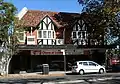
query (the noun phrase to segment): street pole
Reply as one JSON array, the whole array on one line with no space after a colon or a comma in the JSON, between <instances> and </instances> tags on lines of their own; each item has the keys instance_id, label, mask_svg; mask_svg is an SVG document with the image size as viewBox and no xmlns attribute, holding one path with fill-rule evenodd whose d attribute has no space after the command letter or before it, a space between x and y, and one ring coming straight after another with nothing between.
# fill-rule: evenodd
<instances>
[{"instance_id":1,"label":"street pole","mask_svg":"<svg viewBox=\"0 0 120 84\"><path fill-rule=\"evenodd\" d=\"M66 56L64 54L64 70L66 73Z\"/></svg>"},{"instance_id":2,"label":"street pole","mask_svg":"<svg viewBox=\"0 0 120 84\"><path fill-rule=\"evenodd\" d=\"M65 50L63 49L60 51L63 52L64 60L64 70L66 73L66 61Z\"/></svg>"},{"instance_id":3,"label":"street pole","mask_svg":"<svg viewBox=\"0 0 120 84\"><path fill-rule=\"evenodd\" d=\"M64 60L64 70L66 73L66 58L65 53L65 49L62 49L61 52L63 52ZM65 31L66 29L64 27L63 34L64 44L65 46Z\"/></svg>"}]
</instances>

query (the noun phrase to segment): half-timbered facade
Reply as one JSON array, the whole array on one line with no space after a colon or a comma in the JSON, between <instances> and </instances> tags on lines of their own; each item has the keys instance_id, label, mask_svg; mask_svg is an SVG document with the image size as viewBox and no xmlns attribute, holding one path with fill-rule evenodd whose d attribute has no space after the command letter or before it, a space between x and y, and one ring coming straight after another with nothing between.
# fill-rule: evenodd
<instances>
[{"instance_id":1,"label":"half-timbered facade","mask_svg":"<svg viewBox=\"0 0 120 84\"><path fill-rule=\"evenodd\" d=\"M67 70L68 68L68 62L73 63L73 59L78 60L98 60L99 62L103 61L104 57L104 56L99 59L100 60L96 59L101 57L95 57L96 53L94 50L97 50L98 54L100 51L94 48L85 47L87 46L91 43L89 38L90 32L88 32L88 30L89 26L87 24L84 19L80 19L81 15L78 13L57 12L43 11L29 10L25 8L18 14L19 20L20 20L24 22L24 31L15 31L18 32L18 36L19 43L18 50L20 50L19 54L17 56L15 55L11 61L11 66L9 67L13 67L11 71L12 73L16 70L23 70L28 71L26 70L35 71L38 64L39 65L40 65L44 63L48 63L50 66L51 69L51 62L56 60L60 62L63 61L62 65L59 66L59 63L58 65L61 69L56 68L58 69L56 70ZM14 64L14 61L15 63L17 59L18 63ZM100 52L104 52L104 49L101 51ZM82 47L79 47L79 45L82 45ZM102 55L104 54L99 54Z\"/></svg>"},{"instance_id":2,"label":"half-timbered facade","mask_svg":"<svg viewBox=\"0 0 120 84\"><path fill-rule=\"evenodd\" d=\"M54 31L57 30L57 27L54 23L50 18L49 16L45 16L41 22L40 23L38 27L37 34L37 44L40 45L63 45L64 41L62 37L62 39L57 39L56 37L56 33L58 33Z\"/></svg>"},{"instance_id":3,"label":"half-timbered facade","mask_svg":"<svg viewBox=\"0 0 120 84\"><path fill-rule=\"evenodd\" d=\"M73 44L76 45L88 45L88 34L87 27L84 21L85 20L77 20L73 28L72 34L71 37L73 41Z\"/></svg>"}]
</instances>

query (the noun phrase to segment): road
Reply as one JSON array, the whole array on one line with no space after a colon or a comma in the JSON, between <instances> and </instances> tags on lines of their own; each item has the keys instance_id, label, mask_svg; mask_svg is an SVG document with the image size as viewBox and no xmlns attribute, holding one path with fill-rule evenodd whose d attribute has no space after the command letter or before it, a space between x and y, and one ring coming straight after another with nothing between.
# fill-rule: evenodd
<instances>
[{"instance_id":1,"label":"road","mask_svg":"<svg viewBox=\"0 0 120 84\"><path fill-rule=\"evenodd\" d=\"M66 76L57 77L53 77L39 78L26 79L8 78L7 79L5 78L3 79L2 77L0 80L0 84L120 84L120 73L113 73L97 74L88 74L82 75L67 73L69 74L64 75Z\"/></svg>"}]
</instances>

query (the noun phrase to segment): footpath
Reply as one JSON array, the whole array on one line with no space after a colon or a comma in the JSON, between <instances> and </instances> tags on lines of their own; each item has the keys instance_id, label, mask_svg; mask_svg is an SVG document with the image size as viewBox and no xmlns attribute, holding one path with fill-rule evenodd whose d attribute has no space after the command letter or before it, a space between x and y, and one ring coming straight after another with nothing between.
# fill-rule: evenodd
<instances>
[{"instance_id":1,"label":"footpath","mask_svg":"<svg viewBox=\"0 0 120 84\"><path fill-rule=\"evenodd\" d=\"M49 72L49 74L42 74L41 72L29 73L25 73L15 74L11 74L0 76L0 80L1 79L4 78L2 79L7 78L14 78L21 79L34 78L39 78L52 77L62 77L66 75L66 72L62 71L52 71L54 72Z\"/></svg>"}]
</instances>

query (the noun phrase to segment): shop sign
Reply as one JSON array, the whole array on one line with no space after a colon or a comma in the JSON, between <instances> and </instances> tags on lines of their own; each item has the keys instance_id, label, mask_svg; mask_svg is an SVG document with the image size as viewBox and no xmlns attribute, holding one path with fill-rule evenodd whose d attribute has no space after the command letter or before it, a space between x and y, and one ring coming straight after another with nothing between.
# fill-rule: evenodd
<instances>
[{"instance_id":1,"label":"shop sign","mask_svg":"<svg viewBox=\"0 0 120 84\"><path fill-rule=\"evenodd\" d=\"M80 55L84 54L84 50L83 49L79 49L73 50L74 49L70 49L66 50L66 55Z\"/></svg>"},{"instance_id":2,"label":"shop sign","mask_svg":"<svg viewBox=\"0 0 120 84\"><path fill-rule=\"evenodd\" d=\"M62 52L58 50L31 50L31 55L63 55L63 52Z\"/></svg>"},{"instance_id":3,"label":"shop sign","mask_svg":"<svg viewBox=\"0 0 120 84\"><path fill-rule=\"evenodd\" d=\"M120 61L117 59L112 59L112 64L114 65L115 64L119 64Z\"/></svg>"}]
</instances>

